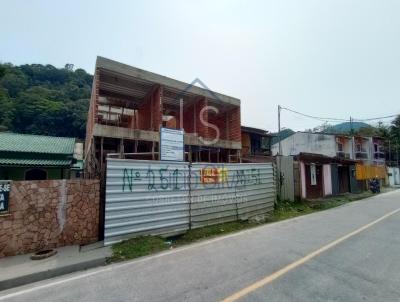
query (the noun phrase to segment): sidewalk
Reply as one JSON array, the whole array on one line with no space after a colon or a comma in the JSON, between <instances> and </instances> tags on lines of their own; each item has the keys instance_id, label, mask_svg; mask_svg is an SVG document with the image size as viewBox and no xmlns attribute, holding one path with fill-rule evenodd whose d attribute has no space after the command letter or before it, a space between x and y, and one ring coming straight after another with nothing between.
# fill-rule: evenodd
<instances>
[{"instance_id":1,"label":"sidewalk","mask_svg":"<svg viewBox=\"0 0 400 302\"><path fill-rule=\"evenodd\" d=\"M68 246L57 249L57 254L51 257L41 260L30 260L31 254L21 255L10 257L0 259L0 291L14 287L19 286L38 281L73 272L87 269L106 264L106 258L111 256L111 251L109 247L104 247L99 242L85 247L75 246Z\"/></svg>"}]
</instances>

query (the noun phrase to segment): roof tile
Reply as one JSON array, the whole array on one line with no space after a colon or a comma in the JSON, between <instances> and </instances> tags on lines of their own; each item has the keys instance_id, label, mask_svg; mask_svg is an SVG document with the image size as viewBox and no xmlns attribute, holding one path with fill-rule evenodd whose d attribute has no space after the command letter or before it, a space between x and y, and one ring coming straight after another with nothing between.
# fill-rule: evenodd
<instances>
[{"instance_id":1,"label":"roof tile","mask_svg":"<svg viewBox=\"0 0 400 302\"><path fill-rule=\"evenodd\" d=\"M36 135L20 134L12 133L4 132L6 133L0 133L0 151L13 152L35 153L50 154L73 154L75 142L75 138L59 137L46 136Z\"/></svg>"}]
</instances>

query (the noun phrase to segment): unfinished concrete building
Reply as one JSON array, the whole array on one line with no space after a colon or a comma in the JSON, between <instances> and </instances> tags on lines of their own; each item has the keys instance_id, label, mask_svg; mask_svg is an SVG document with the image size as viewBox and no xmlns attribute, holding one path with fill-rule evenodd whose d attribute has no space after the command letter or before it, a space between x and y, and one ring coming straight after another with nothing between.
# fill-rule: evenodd
<instances>
[{"instance_id":1,"label":"unfinished concrete building","mask_svg":"<svg viewBox=\"0 0 400 302\"><path fill-rule=\"evenodd\" d=\"M97 57L96 66L87 123L85 153L86 171L87 177L99 177L105 168L105 160L108 155L121 158L147 159L158 160L159 154L160 127L164 127L184 130L185 160L195 162L240 162L241 138L240 103L239 99L220 94L198 86L201 82L189 84L101 57Z\"/></svg>"}]
</instances>

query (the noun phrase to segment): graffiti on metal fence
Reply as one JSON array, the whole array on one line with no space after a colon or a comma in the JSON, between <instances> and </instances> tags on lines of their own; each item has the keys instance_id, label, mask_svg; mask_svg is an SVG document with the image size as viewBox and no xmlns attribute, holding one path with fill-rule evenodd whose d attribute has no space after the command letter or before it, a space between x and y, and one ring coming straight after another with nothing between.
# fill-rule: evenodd
<instances>
[{"instance_id":1,"label":"graffiti on metal fence","mask_svg":"<svg viewBox=\"0 0 400 302\"><path fill-rule=\"evenodd\" d=\"M204 184L208 184L223 183L228 181L228 170L225 166L224 168L206 167L207 168L202 168L200 173L201 177L201 183Z\"/></svg>"},{"instance_id":2,"label":"graffiti on metal fence","mask_svg":"<svg viewBox=\"0 0 400 302\"><path fill-rule=\"evenodd\" d=\"M230 170L225 167L219 167L207 166L197 171L193 170L190 171L191 181L191 187L195 189L204 187L209 188L245 188L246 186L253 185L261 184L261 173L260 169L256 168L241 170ZM204 179L204 172L206 175L206 179Z\"/></svg>"},{"instance_id":3,"label":"graffiti on metal fence","mask_svg":"<svg viewBox=\"0 0 400 302\"><path fill-rule=\"evenodd\" d=\"M188 189L189 183L192 188L244 188L247 186L261 184L261 173L259 168L255 168L242 170L234 170L230 171L226 166L215 166L207 165L199 169L187 170L176 168L171 168L168 166L161 168L153 169L150 165L146 171L126 168L123 169L122 192L126 191L131 192L135 191L135 185L145 185L148 191L178 191Z\"/></svg>"},{"instance_id":4,"label":"graffiti on metal fence","mask_svg":"<svg viewBox=\"0 0 400 302\"><path fill-rule=\"evenodd\" d=\"M124 192L127 191L133 192L135 184L141 184L145 183L148 191L169 190L177 191L185 189L187 176L185 171L177 169L172 169L172 170L167 167L166 168L152 169L150 166L147 171L142 175L140 170L130 169L124 168L123 175L123 180L122 189ZM183 179L185 181L179 181L179 179Z\"/></svg>"}]
</instances>

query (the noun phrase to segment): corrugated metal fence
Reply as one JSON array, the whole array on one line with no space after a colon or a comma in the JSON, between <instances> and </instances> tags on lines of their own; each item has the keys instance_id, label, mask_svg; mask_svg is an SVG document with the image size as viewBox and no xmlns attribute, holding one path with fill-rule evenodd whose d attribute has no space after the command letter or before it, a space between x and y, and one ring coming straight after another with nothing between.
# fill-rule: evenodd
<instances>
[{"instance_id":1,"label":"corrugated metal fence","mask_svg":"<svg viewBox=\"0 0 400 302\"><path fill-rule=\"evenodd\" d=\"M195 163L191 165L187 163L155 161L108 159L107 164L105 219L105 230L104 239L106 246L124 239L141 235L170 235L182 233L189 229L214 224L244 219L261 214L267 214L273 210L276 194L275 190L274 169L273 164L201 164Z\"/></svg>"}]
</instances>

